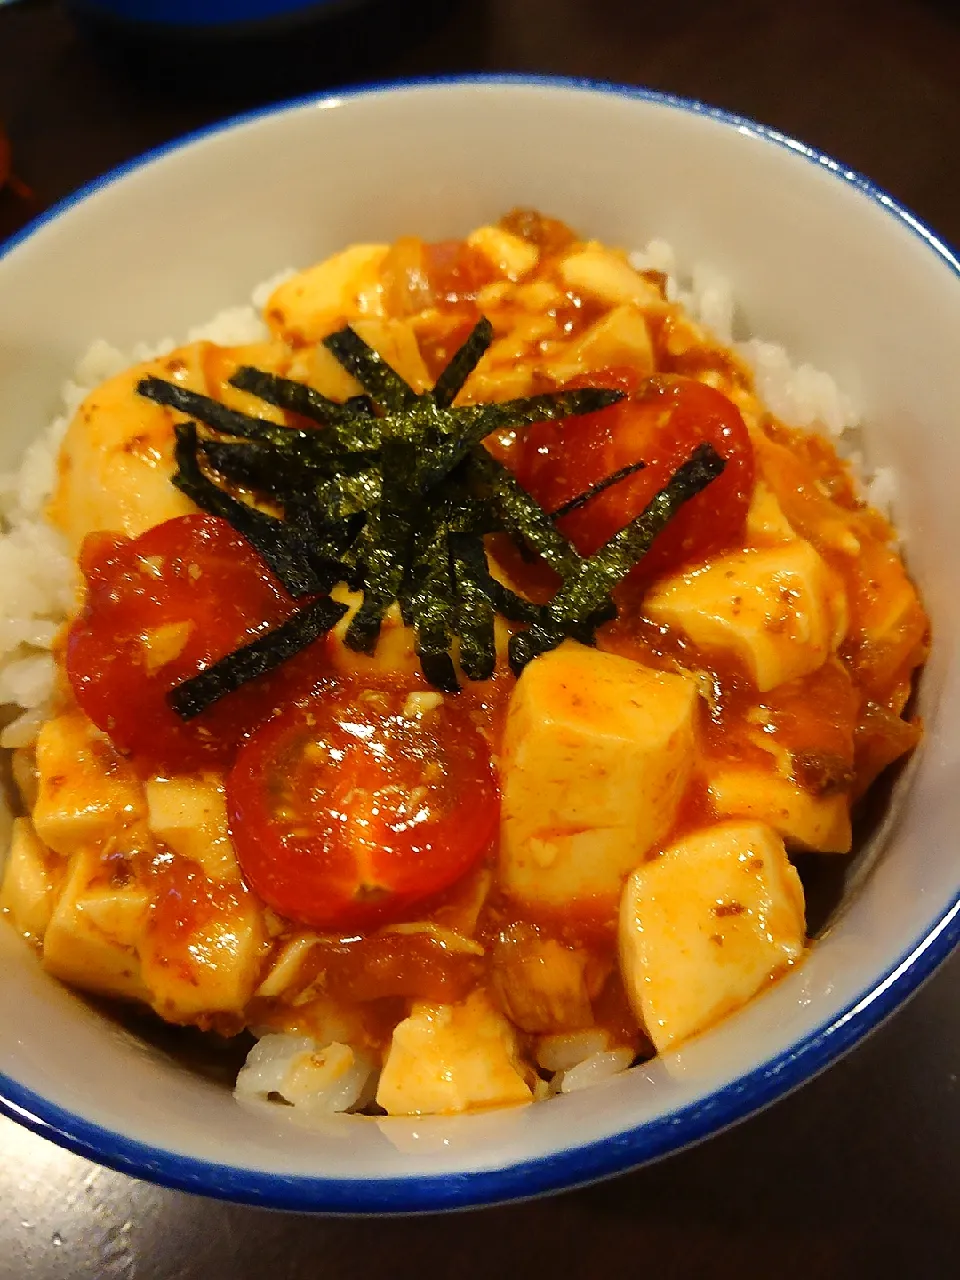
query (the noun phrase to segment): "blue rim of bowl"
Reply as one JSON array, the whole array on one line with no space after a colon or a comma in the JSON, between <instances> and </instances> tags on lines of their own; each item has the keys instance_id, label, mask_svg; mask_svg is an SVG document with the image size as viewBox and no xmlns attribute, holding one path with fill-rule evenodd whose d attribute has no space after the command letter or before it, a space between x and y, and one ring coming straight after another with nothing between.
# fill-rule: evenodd
<instances>
[{"instance_id":1,"label":"blue rim of bowl","mask_svg":"<svg viewBox=\"0 0 960 1280\"><path fill-rule=\"evenodd\" d=\"M883 1022L943 963L960 940L960 891L905 953L844 1009L789 1048L697 1102L608 1137L501 1168L435 1175L362 1179L336 1179L263 1172L201 1160L134 1141L62 1108L0 1072L0 1112L70 1151L124 1173L173 1188L242 1203L289 1210L352 1214L416 1213L498 1204L580 1186L639 1166L688 1147L752 1115L814 1077ZM0 258L70 208L129 173L201 139L276 113L330 101L419 88L510 85L610 94L649 102L707 118L788 150L861 192L913 232L960 280L960 258L930 227L873 182L827 155L768 126L700 102L638 87L585 79L505 73L425 78L356 86L303 97L244 113L184 136L121 165L51 207L0 246Z\"/></svg>"},{"instance_id":2,"label":"blue rim of bowl","mask_svg":"<svg viewBox=\"0 0 960 1280\"><path fill-rule=\"evenodd\" d=\"M219 29L225 31L249 24L267 23L275 19L285 20L298 16L323 16L323 11L357 4L360 0L232 0L226 13L223 0L73 0L73 7L80 11L147 28Z\"/></svg>"}]
</instances>

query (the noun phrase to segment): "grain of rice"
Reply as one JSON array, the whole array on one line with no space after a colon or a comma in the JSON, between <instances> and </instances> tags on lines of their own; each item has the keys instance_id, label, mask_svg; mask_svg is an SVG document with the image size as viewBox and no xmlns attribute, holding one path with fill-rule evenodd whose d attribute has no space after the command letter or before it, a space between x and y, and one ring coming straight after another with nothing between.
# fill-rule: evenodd
<instances>
[{"instance_id":1,"label":"grain of rice","mask_svg":"<svg viewBox=\"0 0 960 1280\"><path fill-rule=\"evenodd\" d=\"M621 1073L629 1068L634 1056L633 1051L627 1048L621 1048L606 1052L595 1053L570 1070L563 1073L559 1092L570 1093L592 1086L600 1081Z\"/></svg>"},{"instance_id":2,"label":"grain of rice","mask_svg":"<svg viewBox=\"0 0 960 1280\"><path fill-rule=\"evenodd\" d=\"M9 749L25 748L32 745L44 723L49 719L51 712L49 703L45 701L34 707L24 710L22 714L4 728L0 736L0 748ZM4 860L0 856L0 866Z\"/></svg>"},{"instance_id":3,"label":"grain of rice","mask_svg":"<svg viewBox=\"0 0 960 1280\"><path fill-rule=\"evenodd\" d=\"M28 707L35 707L45 701L54 677L54 661L49 653L37 653L18 658L6 664L0 675L0 704L5 705L13 704Z\"/></svg>"},{"instance_id":4,"label":"grain of rice","mask_svg":"<svg viewBox=\"0 0 960 1280\"><path fill-rule=\"evenodd\" d=\"M539 1066L548 1071L559 1072L570 1070L593 1055L607 1051L610 1047L610 1039L607 1033L600 1029L595 1028L578 1032L542 1036L537 1043L536 1058Z\"/></svg>"},{"instance_id":5,"label":"grain of rice","mask_svg":"<svg viewBox=\"0 0 960 1280\"><path fill-rule=\"evenodd\" d=\"M896 473L892 467L881 467L876 470L866 487L864 496L867 503L888 518L892 518L892 514L898 495L898 485Z\"/></svg>"},{"instance_id":6,"label":"grain of rice","mask_svg":"<svg viewBox=\"0 0 960 1280\"><path fill-rule=\"evenodd\" d=\"M211 341L226 346L242 345L266 340L269 336L269 331L255 308L251 305L226 309L218 314L213 320L190 329L187 335L187 342Z\"/></svg>"},{"instance_id":7,"label":"grain of rice","mask_svg":"<svg viewBox=\"0 0 960 1280\"><path fill-rule=\"evenodd\" d=\"M659 271L666 277L666 294L668 301L676 301L678 296L678 288L676 276L676 261L673 247L666 241L654 238L648 242L644 249L631 252L627 259L636 271Z\"/></svg>"},{"instance_id":8,"label":"grain of rice","mask_svg":"<svg viewBox=\"0 0 960 1280\"><path fill-rule=\"evenodd\" d=\"M727 345L733 342L734 316L734 301L729 282L712 268L701 264L694 268L692 289L695 300L696 317L702 326L709 330L718 341Z\"/></svg>"},{"instance_id":9,"label":"grain of rice","mask_svg":"<svg viewBox=\"0 0 960 1280\"><path fill-rule=\"evenodd\" d=\"M271 1033L262 1037L250 1052L237 1078L235 1090L238 1097L269 1102L276 1096L302 1112L319 1116L347 1111L371 1101L376 1072L369 1058L347 1045L335 1042L322 1047L310 1038L281 1033Z\"/></svg>"},{"instance_id":10,"label":"grain of rice","mask_svg":"<svg viewBox=\"0 0 960 1280\"><path fill-rule=\"evenodd\" d=\"M785 349L779 345L754 338L737 345L737 349L754 372L758 394L773 414L789 426L805 428L821 427L831 436L840 437L846 429L857 426L858 418L851 401L841 393L832 377L808 364L793 366Z\"/></svg>"}]
</instances>

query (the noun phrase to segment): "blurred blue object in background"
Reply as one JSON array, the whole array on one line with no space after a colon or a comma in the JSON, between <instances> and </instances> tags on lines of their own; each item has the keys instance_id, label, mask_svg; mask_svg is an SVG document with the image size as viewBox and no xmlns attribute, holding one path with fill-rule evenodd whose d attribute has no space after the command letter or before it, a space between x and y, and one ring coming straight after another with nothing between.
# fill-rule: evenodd
<instances>
[{"instance_id":1,"label":"blurred blue object in background","mask_svg":"<svg viewBox=\"0 0 960 1280\"><path fill-rule=\"evenodd\" d=\"M114 69L145 87L216 99L237 107L370 77L390 74L393 59L426 39L463 0L65 0L79 27Z\"/></svg>"},{"instance_id":2,"label":"blurred blue object in background","mask_svg":"<svg viewBox=\"0 0 960 1280\"><path fill-rule=\"evenodd\" d=\"M117 23L142 24L188 28L227 28L234 26L330 16L367 7L368 0L68 0L68 7L84 14L97 15Z\"/></svg>"}]
</instances>

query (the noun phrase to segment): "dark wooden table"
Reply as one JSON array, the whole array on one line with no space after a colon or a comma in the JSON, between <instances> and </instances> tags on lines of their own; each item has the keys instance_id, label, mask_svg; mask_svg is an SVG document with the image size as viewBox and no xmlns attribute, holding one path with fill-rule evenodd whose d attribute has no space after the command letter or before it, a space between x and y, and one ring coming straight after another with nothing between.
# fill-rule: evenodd
<instances>
[{"instance_id":1,"label":"dark wooden table","mask_svg":"<svg viewBox=\"0 0 960 1280\"><path fill-rule=\"evenodd\" d=\"M943 1277L960 1275L960 1088L960 955L894 1020L846 1060L777 1107L704 1145L652 1168L588 1189L529 1204L449 1217L368 1222L284 1216L202 1201L103 1171L0 1120L0 1276L5 1280L130 1280L392 1277L586 1277L647 1275L697 1278ZM339 65L338 80L484 69L536 71L603 77L691 95L763 120L824 149L879 181L955 244L960 240L960 7L952 0L738 0L465 0L440 28L387 55L359 56ZM0 6L0 113L13 142L17 172L35 193L37 210L140 151L263 98L263 87L183 93L104 63L50 0ZM0 238L16 229L31 212L10 193L0 193Z\"/></svg>"}]
</instances>

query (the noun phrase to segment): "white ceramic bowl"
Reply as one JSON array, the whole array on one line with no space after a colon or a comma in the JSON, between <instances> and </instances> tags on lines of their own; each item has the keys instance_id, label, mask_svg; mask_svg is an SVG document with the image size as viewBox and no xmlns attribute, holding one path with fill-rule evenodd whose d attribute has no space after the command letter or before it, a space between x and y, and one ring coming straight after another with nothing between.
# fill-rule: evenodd
<instances>
[{"instance_id":1,"label":"white ceramic bowl","mask_svg":"<svg viewBox=\"0 0 960 1280\"><path fill-rule=\"evenodd\" d=\"M681 1148L756 1110L816 1073L890 1013L947 954L959 936L960 718L957 476L960 472L959 262L931 232L884 194L826 157L766 129L700 106L630 89L503 77L380 88L277 108L233 122L148 156L77 195L8 245L0 265L0 467L9 466L55 409L59 385L79 352L98 334L121 346L174 333L247 296L252 285L287 264L307 264L353 240L455 236L517 204L541 206L602 240L633 247L655 234L671 239L685 261L707 261L734 279L745 324L831 372L863 407L870 461L895 466L902 482L898 515L911 565L933 618L935 645L921 693L928 733L885 830L829 932L802 967L742 1012L682 1051L591 1089L527 1108L452 1118L376 1121L337 1116L320 1135L239 1106L229 1093L133 1038L46 975L11 931L0 927L0 1090L7 1113L70 1148L128 1172L208 1194L297 1209L398 1212L485 1203L573 1185Z\"/></svg>"}]
</instances>

